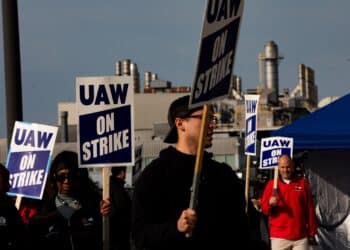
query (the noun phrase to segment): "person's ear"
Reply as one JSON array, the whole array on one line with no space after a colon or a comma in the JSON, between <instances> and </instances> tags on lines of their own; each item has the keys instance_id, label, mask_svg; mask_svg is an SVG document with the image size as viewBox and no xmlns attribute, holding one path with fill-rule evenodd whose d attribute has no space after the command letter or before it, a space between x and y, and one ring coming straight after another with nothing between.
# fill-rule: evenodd
<instances>
[{"instance_id":1,"label":"person's ear","mask_svg":"<svg viewBox=\"0 0 350 250\"><path fill-rule=\"evenodd\" d=\"M183 132L184 128L184 119L180 118L176 118L175 121L175 125L177 128L178 129L182 130Z\"/></svg>"}]
</instances>

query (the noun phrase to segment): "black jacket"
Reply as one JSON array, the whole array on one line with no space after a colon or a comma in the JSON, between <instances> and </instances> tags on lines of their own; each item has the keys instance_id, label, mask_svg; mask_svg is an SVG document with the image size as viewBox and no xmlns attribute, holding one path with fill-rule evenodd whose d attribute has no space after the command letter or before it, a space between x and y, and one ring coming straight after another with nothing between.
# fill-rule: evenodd
<instances>
[{"instance_id":1,"label":"black jacket","mask_svg":"<svg viewBox=\"0 0 350 250\"><path fill-rule=\"evenodd\" d=\"M82 202L82 208L74 212L69 221L63 217L56 207L54 197L44 202L42 210L38 214L31 218L29 225L30 232L34 241L33 244L33 249L70 250L74 244L74 250L95 250L102 249L102 245L101 240L102 236L101 217L99 211L99 199L92 194L89 201Z\"/></svg>"},{"instance_id":2,"label":"black jacket","mask_svg":"<svg viewBox=\"0 0 350 250\"><path fill-rule=\"evenodd\" d=\"M0 250L18 249L20 250L25 249L25 245L28 243L26 237L27 233L24 225L18 211L14 205L13 200L9 197L5 195L0 195Z\"/></svg>"},{"instance_id":3,"label":"black jacket","mask_svg":"<svg viewBox=\"0 0 350 250\"><path fill-rule=\"evenodd\" d=\"M122 180L115 177L110 177L110 195L113 208L112 212L110 216L110 249L117 250L130 250L130 235L131 201L129 196L127 192L124 187L125 182Z\"/></svg>"},{"instance_id":4,"label":"black jacket","mask_svg":"<svg viewBox=\"0 0 350 250\"><path fill-rule=\"evenodd\" d=\"M160 157L153 161L143 172L136 183L133 195L132 232L136 247L155 250L160 249L164 250L179 249L183 250L190 249L239 249L238 246L247 243L248 229L243 188L234 172L228 165L214 161L208 153L204 153L196 213L198 221L191 238L185 238L184 234L177 231L177 221L182 211L189 207L193 174L195 162L195 156L183 154L172 146L160 152Z\"/></svg>"}]
</instances>

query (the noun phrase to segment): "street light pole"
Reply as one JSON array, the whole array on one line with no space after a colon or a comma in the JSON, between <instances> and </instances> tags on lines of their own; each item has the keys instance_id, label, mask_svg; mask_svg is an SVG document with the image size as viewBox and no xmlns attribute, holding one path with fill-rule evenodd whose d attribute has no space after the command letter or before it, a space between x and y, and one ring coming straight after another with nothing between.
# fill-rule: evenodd
<instances>
[{"instance_id":1,"label":"street light pole","mask_svg":"<svg viewBox=\"0 0 350 250\"><path fill-rule=\"evenodd\" d=\"M6 103L7 129L7 143L10 144L13 126L16 120L21 121L23 120L22 103L21 75L20 54L19 29L17 0L2 0L3 22L4 55L5 79Z\"/></svg>"}]
</instances>

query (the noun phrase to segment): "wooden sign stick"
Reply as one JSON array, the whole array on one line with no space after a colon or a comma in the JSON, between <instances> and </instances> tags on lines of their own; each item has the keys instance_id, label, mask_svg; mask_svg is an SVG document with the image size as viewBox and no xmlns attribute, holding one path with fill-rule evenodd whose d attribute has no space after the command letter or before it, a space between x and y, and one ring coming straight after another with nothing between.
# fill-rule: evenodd
<instances>
[{"instance_id":1,"label":"wooden sign stick","mask_svg":"<svg viewBox=\"0 0 350 250\"><path fill-rule=\"evenodd\" d=\"M105 200L110 197L110 168L108 167L103 167L102 170L103 171L102 174L103 196L103 200ZM109 220L109 216L103 216L103 222L102 220L103 226L103 250L109 250L110 237L109 230L110 232Z\"/></svg>"},{"instance_id":2,"label":"wooden sign stick","mask_svg":"<svg viewBox=\"0 0 350 250\"><path fill-rule=\"evenodd\" d=\"M245 185L245 196L246 208L246 212L248 215L248 211L249 195L250 179L250 155L247 155L246 162L246 168Z\"/></svg>"},{"instance_id":3,"label":"wooden sign stick","mask_svg":"<svg viewBox=\"0 0 350 250\"><path fill-rule=\"evenodd\" d=\"M275 167L274 170L274 175L273 190L273 196L275 196L276 198L278 187L278 167Z\"/></svg>"}]
</instances>

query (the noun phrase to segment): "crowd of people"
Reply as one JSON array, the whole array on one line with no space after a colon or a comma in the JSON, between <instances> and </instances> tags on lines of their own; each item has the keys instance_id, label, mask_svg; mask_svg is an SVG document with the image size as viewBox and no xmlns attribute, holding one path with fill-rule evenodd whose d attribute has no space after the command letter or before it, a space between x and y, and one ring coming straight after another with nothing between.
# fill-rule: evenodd
<instances>
[{"instance_id":1,"label":"crowd of people","mask_svg":"<svg viewBox=\"0 0 350 250\"><path fill-rule=\"evenodd\" d=\"M273 191L273 181L267 183L257 209L249 201L247 213L243 183L228 164L216 162L210 153L204 150L198 188L198 193L195 197L195 206L190 206L193 189L194 169L199 141L201 124L204 117L203 107L188 109L189 96L184 96L174 101L169 108L168 119L170 130L164 141L173 144L160 152L159 156L148 165L139 177L134 187L132 198L124 188L126 171L124 167L112 168L110 180L110 197L102 200L101 191L89 177L87 169L78 167L78 156L75 152L67 151L60 152L52 161L43 200L33 202L24 198L21 209L17 210L12 199L5 194L9 189L9 171L0 164L0 249L40 249L95 250L103 248L102 231L102 219L105 215L109 220L110 241L109 248L113 250L143 249L147 250L198 249L262 249L282 250L287 249L307 250L308 244L314 244L317 225L309 184L304 177L294 177L294 165L292 159L284 154L278 161L279 176L277 193ZM266 242L253 235L259 225L258 219L261 215L267 217L270 240ZM208 115L208 127L204 136L204 147L209 148L212 143L212 138L216 124L210 105Z\"/></svg>"}]
</instances>

